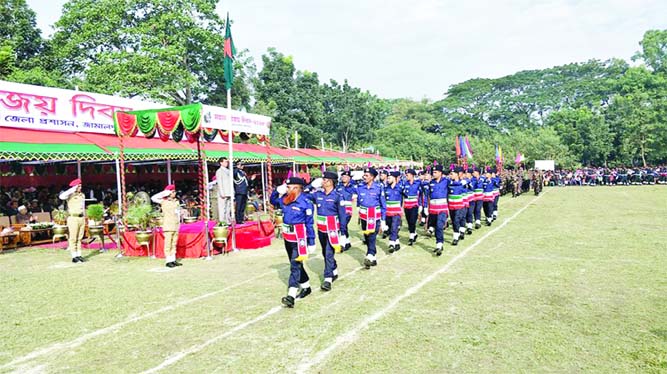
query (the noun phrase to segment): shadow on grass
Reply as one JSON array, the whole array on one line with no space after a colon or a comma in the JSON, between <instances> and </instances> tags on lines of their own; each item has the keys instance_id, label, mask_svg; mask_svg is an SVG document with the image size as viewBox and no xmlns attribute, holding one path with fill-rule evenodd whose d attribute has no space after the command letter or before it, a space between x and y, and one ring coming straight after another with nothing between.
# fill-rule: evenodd
<instances>
[{"instance_id":1,"label":"shadow on grass","mask_svg":"<svg viewBox=\"0 0 667 374\"><path fill-rule=\"evenodd\" d=\"M279 280L284 283L285 286L288 286L288 282L290 274L290 267L289 263L285 260L285 263L271 265L270 267L271 269L276 271L278 275Z\"/></svg>"}]
</instances>

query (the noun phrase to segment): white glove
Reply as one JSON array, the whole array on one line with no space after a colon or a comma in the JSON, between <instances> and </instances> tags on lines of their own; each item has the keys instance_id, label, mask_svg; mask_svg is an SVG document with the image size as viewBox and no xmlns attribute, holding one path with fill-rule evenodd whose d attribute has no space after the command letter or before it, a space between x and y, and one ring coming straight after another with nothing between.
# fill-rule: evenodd
<instances>
[{"instance_id":1,"label":"white glove","mask_svg":"<svg viewBox=\"0 0 667 374\"><path fill-rule=\"evenodd\" d=\"M308 247L307 245L307 250L309 254L314 255L316 252L316 245L309 245Z\"/></svg>"},{"instance_id":2,"label":"white glove","mask_svg":"<svg viewBox=\"0 0 667 374\"><path fill-rule=\"evenodd\" d=\"M287 191L287 185L283 184L279 186L276 189L279 195L284 195Z\"/></svg>"},{"instance_id":3,"label":"white glove","mask_svg":"<svg viewBox=\"0 0 667 374\"><path fill-rule=\"evenodd\" d=\"M381 229L384 233L385 232L389 231L389 227L387 225L385 221L381 221Z\"/></svg>"},{"instance_id":4,"label":"white glove","mask_svg":"<svg viewBox=\"0 0 667 374\"><path fill-rule=\"evenodd\" d=\"M461 182L462 185L464 186L468 184L468 180L466 179L462 179Z\"/></svg>"},{"instance_id":5,"label":"white glove","mask_svg":"<svg viewBox=\"0 0 667 374\"><path fill-rule=\"evenodd\" d=\"M323 181L323 179L321 178L316 178L311 184L312 187L316 189L317 189L321 188Z\"/></svg>"},{"instance_id":6,"label":"white glove","mask_svg":"<svg viewBox=\"0 0 667 374\"><path fill-rule=\"evenodd\" d=\"M428 215L429 214L428 209L427 207L424 207L423 211L425 215Z\"/></svg>"}]
</instances>

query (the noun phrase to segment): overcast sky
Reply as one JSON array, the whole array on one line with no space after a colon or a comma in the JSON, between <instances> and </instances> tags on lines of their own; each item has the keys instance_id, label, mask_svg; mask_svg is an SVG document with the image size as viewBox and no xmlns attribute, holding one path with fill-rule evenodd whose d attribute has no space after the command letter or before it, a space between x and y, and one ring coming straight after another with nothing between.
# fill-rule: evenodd
<instances>
[{"instance_id":1,"label":"overcast sky","mask_svg":"<svg viewBox=\"0 0 667 374\"><path fill-rule=\"evenodd\" d=\"M321 81L349 79L350 84L386 98L402 97L440 99L449 86L473 78L498 78L521 70L545 68L572 62L615 57L627 60L640 48L638 43L647 29L667 29L667 0L411 0L221 0L218 7L221 15L229 11L234 23L232 31L237 49L247 48L260 68L262 55L269 46L293 57L297 69L318 72ZM45 36L52 33L51 25L59 18L64 0L27 0L28 5L36 12L38 24Z\"/></svg>"}]
</instances>

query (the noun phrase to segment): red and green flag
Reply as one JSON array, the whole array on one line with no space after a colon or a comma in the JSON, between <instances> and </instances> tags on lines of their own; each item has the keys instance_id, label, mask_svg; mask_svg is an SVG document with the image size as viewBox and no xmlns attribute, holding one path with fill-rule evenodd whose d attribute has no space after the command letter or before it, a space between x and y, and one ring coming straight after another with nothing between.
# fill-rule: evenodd
<instances>
[{"instance_id":1,"label":"red and green flag","mask_svg":"<svg viewBox=\"0 0 667 374\"><path fill-rule=\"evenodd\" d=\"M225 86L227 90L231 90L233 83L233 79L234 75L233 68L234 59L236 54L236 50L233 41L231 33L231 26L229 18L229 14L227 14L226 27L225 37L224 44L224 70Z\"/></svg>"}]
</instances>

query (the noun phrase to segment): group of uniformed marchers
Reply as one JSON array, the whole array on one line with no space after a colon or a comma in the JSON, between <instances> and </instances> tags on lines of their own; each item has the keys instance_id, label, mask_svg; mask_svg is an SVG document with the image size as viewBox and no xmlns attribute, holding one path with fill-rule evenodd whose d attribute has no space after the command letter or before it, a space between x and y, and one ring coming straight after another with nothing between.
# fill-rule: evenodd
<instances>
[{"instance_id":1,"label":"group of uniformed marchers","mask_svg":"<svg viewBox=\"0 0 667 374\"><path fill-rule=\"evenodd\" d=\"M377 170L371 167L364 169L362 180L354 181L349 171L342 172L339 179L338 173L328 171L308 185L301 177L290 177L272 193L270 200L274 207L282 210L283 218L282 235L290 266L287 295L280 300L285 307L293 308L297 300L307 297L312 291L304 264L309 255L316 252L316 241L320 245L325 264L321 291L330 291L339 274L335 254L352 248L349 232L349 225L353 218L354 195L366 253L363 263L365 270L377 266L377 241L379 235L388 240L388 252L393 253L401 249L400 229L404 215L408 228L407 246L411 246L418 240L417 227L420 223L425 226L428 237L435 236L434 256L442 256L445 241L444 232L449 222L453 230L451 244L456 245L482 227L482 222L489 227L498 216L498 202L502 183L494 168L486 169L455 167L445 170L442 165L435 165L432 169L418 173L410 168L403 172L396 170Z\"/></svg>"}]
</instances>

